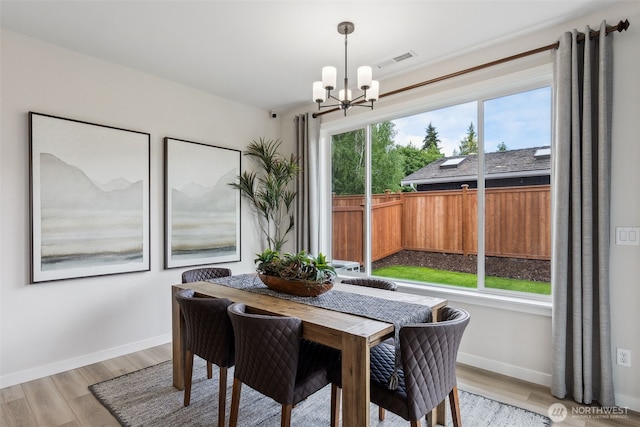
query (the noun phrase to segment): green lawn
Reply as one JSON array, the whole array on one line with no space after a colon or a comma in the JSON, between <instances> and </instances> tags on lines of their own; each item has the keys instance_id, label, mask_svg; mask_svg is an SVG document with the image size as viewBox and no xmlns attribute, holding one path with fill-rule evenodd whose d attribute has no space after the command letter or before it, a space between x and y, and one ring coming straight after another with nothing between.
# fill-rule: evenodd
<instances>
[{"instance_id":1,"label":"green lawn","mask_svg":"<svg viewBox=\"0 0 640 427\"><path fill-rule=\"evenodd\" d=\"M477 284L477 275L468 273L453 272L444 270L437 270L425 267L407 266L391 266L374 270L372 275L391 278L450 285L468 288L476 288ZM550 295L551 291L550 283L486 276L485 279L485 287L488 288L533 293L546 295Z\"/></svg>"}]
</instances>

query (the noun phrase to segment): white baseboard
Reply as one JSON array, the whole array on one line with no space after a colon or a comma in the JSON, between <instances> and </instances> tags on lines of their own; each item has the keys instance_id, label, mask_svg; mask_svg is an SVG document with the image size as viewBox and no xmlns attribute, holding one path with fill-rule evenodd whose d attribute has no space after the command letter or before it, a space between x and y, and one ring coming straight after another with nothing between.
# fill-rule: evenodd
<instances>
[{"instance_id":1,"label":"white baseboard","mask_svg":"<svg viewBox=\"0 0 640 427\"><path fill-rule=\"evenodd\" d=\"M457 359L458 362L464 364L497 373L526 381L545 386L550 386L551 382L551 375L547 373L532 370L498 361L477 356L470 354L459 352Z\"/></svg>"},{"instance_id":2,"label":"white baseboard","mask_svg":"<svg viewBox=\"0 0 640 427\"><path fill-rule=\"evenodd\" d=\"M618 393L615 393L615 398L616 406L625 408L629 408L631 410L636 412L640 412L640 398L626 395Z\"/></svg>"},{"instance_id":3,"label":"white baseboard","mask_svg":"<svg viewBox=\"0 0 640 427\"><path fill-rule=\"evenodd\" d=\"M171 342L171 334L163 335L93 353L40 366L2 376L0 376L0 388L8 387L14 385L41 378L113 358Z\"/></svg>"},{"instance_id":4,"label":"white baseboard","mask_svg":"<svg viewBox=\"0 0 640 427\"><path fill-rule=\"evenodd\" d=\"M458 352L457 362L467 365L519 379L544 386L550 387L551 383L551 375L546 373L536 371L473 355L460 352ZM616 406L624 408L628 408L633 411L640 412L640 398L619 393L615 393Z\"/></svg>"}]
</instances>

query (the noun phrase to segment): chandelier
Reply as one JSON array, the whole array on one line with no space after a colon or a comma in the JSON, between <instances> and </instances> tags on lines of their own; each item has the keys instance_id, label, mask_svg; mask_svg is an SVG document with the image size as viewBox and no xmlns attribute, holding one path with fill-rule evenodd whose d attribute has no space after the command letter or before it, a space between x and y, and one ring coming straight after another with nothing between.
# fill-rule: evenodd
<instances>
[{"instance_id":1,"label":"chandelier","mask_svg":"<svg viewBox=\"0 0 640 427\"><path fill-rule=\"evenodd\" d=\"M318 105L318 109L333 107L338 107L343 110L345 117L347 110L354 106L360 106L373 109L373 103L379 98L379 82L372 79L372 68L369 66L362 66L357 69L357 87L364 92L359 96L355 98L352 97L352 92L349 88L347 64L347 35L353 33L355 27L352 22L342 22L337 26L338 33L343 34L345 39L344 43L345 47L344 58L344 82L343 89L338 90L338 98L331 93L337 86L337 72L336 67L330 66L326 66L322 68L322 81L317 81L313 83L313 99ZM329 98L338 102L328 105L323 105Z\"/></svg>"}]
</instances>

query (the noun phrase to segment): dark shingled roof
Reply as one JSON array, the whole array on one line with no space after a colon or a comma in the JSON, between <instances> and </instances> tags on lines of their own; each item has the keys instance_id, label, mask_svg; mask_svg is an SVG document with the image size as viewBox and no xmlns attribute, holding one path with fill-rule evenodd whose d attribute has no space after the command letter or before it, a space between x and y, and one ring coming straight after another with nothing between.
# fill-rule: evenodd
<instances>
[{"instance_id":1,"label":"dark shingled roof","mask_svg":"<svg viewBox=\"0 0 640 427\"><path fill-rule=\"evenodd\" d=\"M485 153L485 164L487 178L494 179L523 176L549 175L551 166L550 155L535 157L536 151L545 149L549 152L549 146ZM451 181L476 180L478 173L478 163L477 154L462 156L455 156L438 159L406 177L402 181L402 185L431 183ZM443 163L453 159L463 159L457 166L441 167Z\"/></svg>"}]
</instances>

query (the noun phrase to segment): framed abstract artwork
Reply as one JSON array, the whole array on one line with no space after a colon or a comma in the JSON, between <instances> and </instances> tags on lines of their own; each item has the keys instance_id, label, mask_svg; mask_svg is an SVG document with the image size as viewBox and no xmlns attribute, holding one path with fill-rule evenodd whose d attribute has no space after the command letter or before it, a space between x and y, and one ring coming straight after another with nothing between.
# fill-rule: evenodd
<instances>
[{"instance_id":1,"label":"framed abstract artwork","mask_svg":"<svg viewBox=\"0 0 640 427\"><path fill-rule=\"evenodd\" d=\"M29 112L30 141L30 212L31 234L31 283L150 270L150 134L48 115Z\"/></svg>"},{"instance_id":2,"label":"framed abstract artwork","mask_svg":"<svg viewBox=\"0 0 640 427\"><path fill-rule=\"evenodd\" d=\"M228 184L236 181L241 169L241 151L166 137L165 145L165 268L171 268L228 262L240 261L240 192Z\"/></svg>"}]
</instances>

